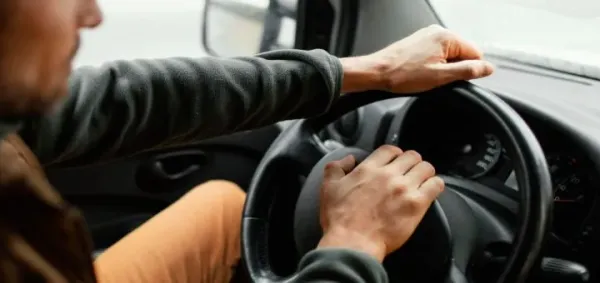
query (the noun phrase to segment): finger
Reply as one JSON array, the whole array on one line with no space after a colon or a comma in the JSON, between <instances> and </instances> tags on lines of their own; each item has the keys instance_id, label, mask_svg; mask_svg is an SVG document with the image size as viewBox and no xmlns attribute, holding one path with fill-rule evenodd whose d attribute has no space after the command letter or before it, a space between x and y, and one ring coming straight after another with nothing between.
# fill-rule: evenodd
<instances>
[{"instance_id":1,"label":"finger","mask_svg":"<svg viewBox=\"0 0 600 283\"><path fill-rule=\"evenodd\" d=\"M354 156L353 155L349 155L339 161L340 163L341 168L344 172L344 174L348 174L349 173L353 170L356 165L356 160Z\"/></svg>"},{"instance_id":2,"label":"finger","mask_svg":"<svg viewBox=\"0 0 600 283\"><path fill-rule=\"evenodd\" d=\"M435 176L435 172L436 172L434 167L431 163L427 162L420 162L410 169L405 175L409 182L413 186L419 186L430 178Z\"/></svg>"},{"instance_id":3,"label":"finger","mask_svg":"<svg viewBox=\"0 0 600 283\"><path fill-rule=\"evenodd\" d=\"M355 160L354 156L350 155L342 159L337 161L330 162L325 166L324 175L325 179L333 180L337 180L342 178L348 173L352 171L355 166Z\"/></svg>"},{"instance_id":4,"label":"finger","mask_svg":"<svg viewBox=\"0 0 600 283\"><path fill-rule=\"evenodd\" d=\"M444 182L440 177L436 176L428 179L420 186L418 191L430 202L436 199L440 193L444 190L445 186Z\"/></svg>"},{"instance_id":5,"label":"finger","mask_svg":"<svg viewBox=\"0 0 600 283\"><path fill-rule=\"evenodd\" d=\"M482 60L466 60L462 61L453 63L437 64L434 66L439 72L439 79L442 81L438 82L442 85L456 81L461 80L468 80L480 78L485 77L491 75L494 71L494 66L489 62Z\"/></svg>"},{"instance_id":6,"label":"finger","mask_svg":"<svg viewBox=\"0 0 600 283\"><path fill-rule=\"evenodd\" d=\"M404 175L416 165L422 161L422 156L415 151L411 150L402 154L394 160L386 167L393 172Z\"/></svg>"},{"instance_id":7,"label":"finger","mask_svg":"<svg viewBox=\"0 0 600 283\"><path fill-rule=\"evenodd\" d=\"M389 145L383 145L377 149L362 162L361 165L363 164L366 166L374 166L378 167L383 166L388 164L404 152L401 149L395 146Z\"/></svg>"},{"instance_id":8,"label":"finger","mask_svg":"<svg viewBox=\"0 0 600 283\"><path fill-rule=\"evenodd\" d=\"M468 60L475 60L482 59L483 55L482 51L478 49L475 45L465 40L459 36L454 34L450 33L449 38L447 42L447 52L446 56L447 61Z\"/></svg>"}]
</instances>

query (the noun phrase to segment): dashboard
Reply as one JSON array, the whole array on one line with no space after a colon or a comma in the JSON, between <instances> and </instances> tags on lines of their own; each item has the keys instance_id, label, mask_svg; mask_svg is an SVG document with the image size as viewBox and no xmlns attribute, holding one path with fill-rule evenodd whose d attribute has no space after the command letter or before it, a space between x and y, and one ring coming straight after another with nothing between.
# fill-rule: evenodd
<instances>
[{"instance_id":1,"label":"dashboard","mask_svg":"<svg viewBox=\"0 0 600 283\"><path fill-rule=\"evenodd\" d=\"M519 199L518 187L511 158L503 144L506 139L494 121L475 107L469 107L456 96L449 100L442 97L400 98L372 104L358 109L346 115L319 132L318 136L327 147L356 146L371 150L385 143L397 145L405 150L414 149L435 166L438 173L474 180L494 189L518 203ZM575 261L588 267L593 277L600 266L595 260L600 244L597 234L600 229L600 162L600 140L594 131L587 129L589 120L573 120L566 124L562 116L547 112L538 111L535 104L515 100L510 97L501 95L523 118L535 134L545 153L552 180L554 192L554 207L552 229L542 255Z\"/></svg>"},{"instance_id":2,"label":"dashboard","mask_svg":"<svg viewBox=\"0 0 600 283\"><path fill-rule=\"evenodd\" d=\"M512 160L503 145L506 138L491 119L474 107L466 107L469 102L454 98L446 99L442 97L434 99L427 98L416 100L401 118L396 144L405 149L414 149L435 166L438 173L474 180L493 188L518 202L519 196ZM545 153L552 180L554 192L554 212L551 239L548 246L550 253L557 257L585 261L594 255L586 254L591 240L589 236L594 229L595 211L600 185L600 176L593 162L575 139L554 126L548 121L522 111L521 115L537 137Z\"/></svg>"}]
</instances>

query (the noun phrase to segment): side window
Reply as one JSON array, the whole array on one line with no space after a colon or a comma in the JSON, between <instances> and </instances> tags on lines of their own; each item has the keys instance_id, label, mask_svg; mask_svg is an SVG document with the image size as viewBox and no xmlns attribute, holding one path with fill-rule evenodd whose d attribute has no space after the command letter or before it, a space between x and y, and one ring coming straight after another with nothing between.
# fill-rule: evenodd
<instances>
[{"instance_id":1,"label":"side window","mask_svg":"<svg viewBox=\"0 0 600 283\"><path fill-rule=\"evenodd\" d=\"M296 20L298 0L206 0L204 11L203 40L205 48L211 55L228 57L233 56L245 56L276 49L293 48L295 44Z\"/></svg>"},{"instance_id":2,"label":"side window","mask_svg":"<svg viewBox=\"0 0 600 283\"><path fill-rule=\"evenodd\" d=\"M74 63L75 67L86 65L99 65L109 61L120 60L164 58L176 56L181 57L201 57L207 55L201 42L203 0L97 0L104 15L104 23L94 30L87 30L82 33L82 44Z\"/></svg>"},{"instance_id":3,"label":"side window","mask_svg":"<svg viewBox=\"0 0 600 283\"><path fill-rule=\"evenodd\" d=\"M296 35L299 0L97 0L103 12L105 21L99 28L82 32L82 45L74 62L74 67L89 65L100 65L106 62L117 60L148 59L174 57L201 57L209 55L226 57L237 56L247 56L262 52L279 49L297 48ZM305 23L302 48L319 48L328 49L329 44L336 41L332 37L336 19L340 19L340 8L344 0L329 0L319 1L305 0L313 3L305 14L312 18Z\"/></svg>"}]
</instances>

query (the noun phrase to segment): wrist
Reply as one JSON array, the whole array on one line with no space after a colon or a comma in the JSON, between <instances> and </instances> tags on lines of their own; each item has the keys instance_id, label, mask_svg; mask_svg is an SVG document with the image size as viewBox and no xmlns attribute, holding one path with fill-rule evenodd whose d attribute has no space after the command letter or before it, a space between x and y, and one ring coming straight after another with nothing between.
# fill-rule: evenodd
<instances>
[{"instance_id":1,"label":"wrist","mask_svg":"<svg viewBox=\"0 0 600 283\"><path fill-rule=\"evenodd\" d=\"M378 60L371 55L364 56L343 58L340 59L343 70L343 74L342 93L346 93L359 92L371 90L383 90L386 88L385 73L388 68L386 63L382 60Z\"/></svg>"},{"instance_id":2,"label":"wrist","mask_svg":"<svg viewBox=\"0 0 600 283\"><path fill-rule=\"evenodd\" d=\"M353 250L362 252L370 255L377 259L381 263L386 255L386 247L384 242L379 238L366 235L362 233L342 228L334 228L328 230L323 236L320 241L317 248L340 248Z\"/></svg>"}]
</instances>

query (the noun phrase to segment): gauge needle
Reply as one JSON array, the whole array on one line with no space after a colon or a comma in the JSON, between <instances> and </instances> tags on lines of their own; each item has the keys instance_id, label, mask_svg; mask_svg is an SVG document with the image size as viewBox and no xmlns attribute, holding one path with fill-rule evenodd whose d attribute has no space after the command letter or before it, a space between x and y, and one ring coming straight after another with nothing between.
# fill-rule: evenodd
<instances>
[{"instance_id":1,"label":"gauge needle","mask_svg":"<svg viewBox=\"0 0 600 283\"><path fill-rule=\"evenodd\" d=\"M574 198L563 199L556 197L554 200L554 202L563 203L578 203L583 201L584 197L582 196L577 196L579 197L572 199Z\"/></svg>"}]
</instances>

